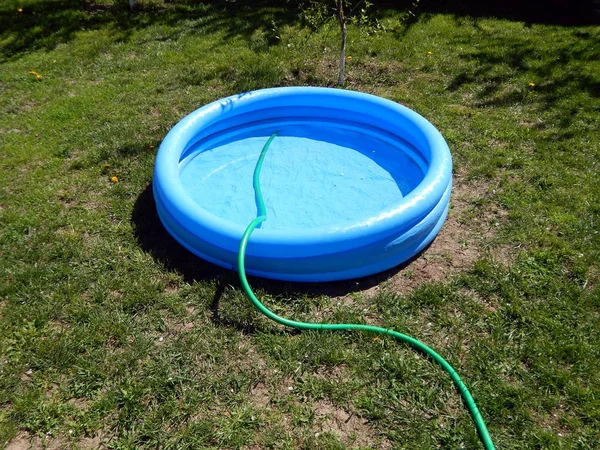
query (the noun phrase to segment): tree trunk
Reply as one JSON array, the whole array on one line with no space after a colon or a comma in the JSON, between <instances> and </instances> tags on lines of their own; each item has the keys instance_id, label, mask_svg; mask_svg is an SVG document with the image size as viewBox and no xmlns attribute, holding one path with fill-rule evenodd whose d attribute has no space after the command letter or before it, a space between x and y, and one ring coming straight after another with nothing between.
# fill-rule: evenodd
<instances>
[{"instance_id":1,"label":"tree trunk","mask_svg":"<svg viewBox=\"0 0 600 450\"><path fill-rule=\"evenodd\" d=\"M339 70L338 85L342 86L344 83L345 65L346 35L347 31L344 10L344 0L337 0L337 18L340 26L341 36L340 56L339 63Z\"/></svg>"}]
</instances>

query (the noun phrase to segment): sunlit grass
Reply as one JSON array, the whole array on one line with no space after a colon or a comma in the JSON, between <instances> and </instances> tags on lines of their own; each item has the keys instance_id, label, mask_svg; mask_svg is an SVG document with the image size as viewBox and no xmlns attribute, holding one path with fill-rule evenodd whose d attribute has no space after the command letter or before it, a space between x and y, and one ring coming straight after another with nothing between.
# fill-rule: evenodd
<instances>
[{"instance_id":1,"label":"sunlit grass","mask_svg":"<svg viewBox=\"0 0 600 450\"><path fill-rule=\"evenodd\" d=\"M160 2L140 1L135 15L128 12L126 3L28 0L4 2L1 8L0 118L0 442L22 439L68 447L102 443L114 448L476 448L477 435L448 378L426 359L393 342L359 334L299 333L284 331L258 315L240 292L235 274L206 265L173 243L157 221L150 189L155 152L165 134L183 116L212 100L249 89L298 84L329 86L336 80L337 38L335 23L310 31L288 7L233 7L227 3ZM479 256L468 268L438 282L423 281L411 292L397 292L385 281L369 299L353 284L304 288L257 280L260 295L281 314L309 320L373 320L423 339L451 361L470 386L500 448L594 448L600 436L599 321L600 196L598 115L600 111L600 35L597 27L567 27L438 15L424 16L410 27L399 22L400 12L388 12L380 19L386 30L370 35L351 27L348 45L347 88L374 93L410 106L434 123L448 140L464 190L486 187L460 216L467 233L476 220L481 234ZM347 412L361 419L333 426ZM325 294L347 292L346 299Z\"/></svg>"}]
</instances>

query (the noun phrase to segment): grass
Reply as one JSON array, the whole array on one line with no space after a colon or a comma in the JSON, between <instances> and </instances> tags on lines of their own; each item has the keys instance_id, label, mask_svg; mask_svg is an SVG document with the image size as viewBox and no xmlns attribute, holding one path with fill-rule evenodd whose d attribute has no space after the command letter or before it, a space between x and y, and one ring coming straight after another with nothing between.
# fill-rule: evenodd
<instances>
[{"instance_id":1,"label":"grass","mask_svg":"<svg viewBox=\"0 0 600 450\"><path fill-rule=\"evenodd\" d=\"M0 7L0 255L0 443L32 442L33 448L245 448L318 449L369 448L477 448L477 437L463 406L446 376L426 359L391 341L358 334L300 333L282 329L258 315L242 295L235 275L195 259L168 237L157 220L150 188L155 151L167 131L187 113L210 101L245 90L280 85L330 85L335 78L337 36L334 22L310 31L288 5L140 0L136 14L127 12L127 2L95 1L7 0ZM600 143L600 33L597 27L524 22L492 17L429 13L406 25L399 21L403 11L382 10L380 20L387 30L368 35L352 27L349 34L348 88L377 94L410 106L433 122L447 139L454 157L458 192L467 192L466 200L454 197L453 217L461 226L456 245L476 246L476 257L459 270L444 262L449 274L428 282L412 266L364 281L309 286L253 280L261 297L280 314L305 320L368 321L409 333L437 349L456 367L472 390L499 448L592 449L600 438L600 269ZM416 278L410 289L398 290L394 281L403 276Z\"/></svg>"}]
</instances>

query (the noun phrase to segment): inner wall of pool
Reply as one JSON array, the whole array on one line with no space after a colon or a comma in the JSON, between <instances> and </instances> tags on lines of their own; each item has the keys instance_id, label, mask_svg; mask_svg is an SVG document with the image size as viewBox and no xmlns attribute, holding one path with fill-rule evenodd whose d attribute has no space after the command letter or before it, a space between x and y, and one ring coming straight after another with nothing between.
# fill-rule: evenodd
<instances>
[{"instance_id":1,"label":"inner wall of pool","mask_svg":"<svg viewBox=\"0 0 600 450\"><path fill-rule=\"evenodd\" d=\"M271 134L278 131L266 155L260 177L261 188L266 206L268 219L262 225L263 229L284 230L323 227L340 228L368 221L393 208L422 181L426 169L420 155L405 141L388 139L373 133L350 127L336 127L333 123L326 126L308 123L292 126L281 125L267 129L233 133L211 140L204 139L201 144L187 151L180 165L180 180L187 194L206 211L226 220L245 226L258 215L253 184L254 170L262 149Z\"/></svg>"}]
</instances>

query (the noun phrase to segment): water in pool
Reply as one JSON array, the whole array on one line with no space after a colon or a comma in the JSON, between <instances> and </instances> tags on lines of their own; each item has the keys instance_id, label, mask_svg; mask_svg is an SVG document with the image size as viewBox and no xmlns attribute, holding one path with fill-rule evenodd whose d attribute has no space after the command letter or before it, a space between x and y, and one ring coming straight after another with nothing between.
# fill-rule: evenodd
<instances>
[{"instance_id":1,"label":"water in pool","mask_svg":"<svg viewBox=\"0 0 600 450\"><path fill-rule=\"evenodd\" d=\"M336 228L348 226L365 221L391 209L423 179L423 171L402 147L402 143L391 144L371 135L352 130L308 130L304 128L303 132L290 134L283 130L273 141L266 156L261 173L260 181L269 219L261 225L263 229L305 229L324 226ZM240 136L212 145L201 145L188 154L180 166L182 184L190 197L207 211L224 219L246 226L257 214L253 185L253 173L260 153L272 130L257 136Z\"/></svg>"}]
</instances>

